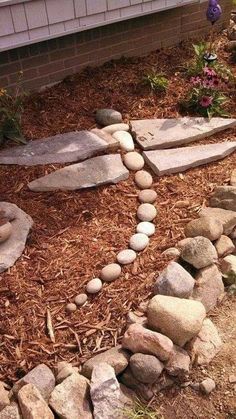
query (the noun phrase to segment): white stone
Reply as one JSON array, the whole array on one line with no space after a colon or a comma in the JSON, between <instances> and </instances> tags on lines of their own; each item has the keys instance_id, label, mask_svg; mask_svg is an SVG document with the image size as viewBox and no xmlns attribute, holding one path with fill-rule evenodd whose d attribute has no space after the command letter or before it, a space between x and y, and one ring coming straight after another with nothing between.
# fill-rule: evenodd
<instances>
[{"instance_id":1,"label":"white stone","mask_svg":"<svg viewBox=\"0 0 236 419\"><path fill-rule=\"evenodd\" d=\"M102 131L112 135L116 132L119 131L129 131L129 125L124 123L118 123L120 124L115 124L109 125L103 128L102 127Z\"/></svg>"},{"instance_id":2,"label":"white stone","mask_svg":"<svg viewBox=\"0 0 236 419\"><path fill-rule=\"evenodd\" d=\"M33 181L28 184L29 189L33 191L74 190L113 183L115 184L129 177L129 173L123 164L119 154L112 154L110 155L105 155L92 158L83 162L67 166Z\"/></svg>"},{"instance_id":3,"label":"white stone","mask_svg":"<svg viewBox=\"0 0 236 419\"><path fill-rule=\"evenodd\" d=\"M74 301L77 306L81 306L84 305L88 298L86 294L82 293L83 294L79 294L75 297Z\"/></svg>"},{"instance_id":4,"label":"white stone","mask_svg":"<svg viewBox=\"0 0 236 419\"><path fill-rule=\"evenodd\" d=\"M68 303L66 306L66 310L68 313L72 313L76 311L77 307L76 304L72 303Z\"/></svg>"},{"instance_id":5,"label":"white stone","mask_svg":"<svg viewBox=\"0 0 236 419\"><path fill-rule=\"evenodd\" d=\"M111 282L115 280L120 276L121 272L121 268L119 264L113 263L104 267L101 272L101 279L106 282Z\"/></svg>"},{"instance_id":6,"label":"white stone","mask_svg":"<svg viewBox=\"0 0 236 419\"><path fill-rule=\"evenodd\" d=\"M12 231L12 226L10 222L7 222L1 225L0 226L0 243L2 243L6 241L11 235Z\"/></svg>"},{"instance_id":7,"label":"white stone","mask_svg":"<svg viewBox=\"0 0 236 419\"><path fill-rule=\"evenodd\" d=\"M130 249L126 249L124 250L119 252L117 256L117 260L120 264L124 265L132 263L135 260L137 255L136 254L134 250Z\"/></svg>"},{"instance_id":8,"label":"white stone","mask_svg":"<svg viewBox=\"0 0 236 419\"><path fill-rule=\"evenodd\" d=\"M195 167L222 159L232 153L236 150L236 142L224 142L222 143L218 143L172 149L168 150L163 150L147 151L143 152L143 157L150 168L159 176L175 173L179 173Z\"/></svg>"},{"instance_id":9,"label":"white stone","mask_svg":"<svg viewBox=\"0 0 236 419\"><path fill-rule=\"evenodd\" d=\"M130 239L129 246L130 244L131 249L132 249L139 252L140 251L144 250L147 246L149 242L149 239L147 235L142 233L135 233Z\"/></svg>"},{"instance_id":10,"label":"white stone","mask_svg":"<svg viewBox=\"0 0 236 419\"><path fill-rule=\"evenodd\" d=\"M124 163L126 167L130 170L137 171L142 169L144 165L144 160L142 156L137 152L133 151L134 152L128 152L124 157Z\"/></svg>"},{"instance_id":11,"label":"white stone","mask_svg":"<svg viewBox=\"0 0 236 419\"><path fill-rule=\"evenodd\" d=\"M141 147L145 150L160 149L175 147L205 138L217 132L236 126L236 119L222 118L211 118L210 120L202 117L186 117L182 118L155 119L137 120L131 121L132 129L136 135L136 140Z\"/></svg>"},{"instance_id":12,"label":"white stone","mask_svg":"<svg viewBox=\"0 0 236 419\"><path fill-rule=\"evenodd\" d=\"M147 221L143 221L138 224L136 228L137 233L142 233L148 236L148 237L152 236L155 232L155 225L152 223Z\"/></svg>"},{"instance_id":13,"label":"white stone","mask_svg":"<svg viewBox=\"0 0 236 419\"><path fill-rule=\"evenodd\" d=\"M134 179L136 184L140 189L145 189L143 190L150 188L152 184L153 180L153 179L150 173L144 170L141 170L137 172L136 171Z\"/></svg>"},{"instance_id":14,"label":"white stone","mask_svg":"<svg viewBox=\"0 0 236 419\"><path fill-rule=\"evenodd\" d=\"M145 203L153 203L157 198L157 194L154 190L148 189L144 189L139 192L138 198L140 202Z\"/></svg>"},{"instance_id":15,"label":"white stone","mask_svg":"<svg viewBox=\"0 0 236 419\"><path fill-rule=\"evenodd\" d=\"M148 203L144 203L140 205L137 210L137 216L139 220L144 221L151 221L156 217L157 213L157 211L154 205Z\"/></svg>"},{"instance_id":16,"label":"white stone","mask_svg":"<svg viewBox=\"0 0 236 419\"><path fill-rule=\"evenodd\" d=\"M134 150L134 144L133 139L130 133L126 131L117 131L113 134L113 138L114 138L119 141L120 146L122 150L129 152Z\"/></svg>"},{"instance_id":17,"label":"white stone","mask_svg":"<svg viewBox=\"0 0 236 419\"><path fill-rule=\"evenodd\" d=\"M102 288L102 281L98 278L94 278L87 283L86 287L86 291L91 294L95 294L99 292Z\"/></svg>"}]
</instances>

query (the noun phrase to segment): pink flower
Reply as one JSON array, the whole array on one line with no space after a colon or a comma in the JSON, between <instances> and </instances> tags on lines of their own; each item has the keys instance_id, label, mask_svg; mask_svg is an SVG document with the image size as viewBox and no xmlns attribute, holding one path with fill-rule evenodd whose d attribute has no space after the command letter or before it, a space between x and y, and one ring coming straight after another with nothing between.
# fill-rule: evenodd
<instances>
[{"instance_id":1,"label":"pink flower","mask_svg":"<svg viewBox=\"0 0 236 419\"><path fill-rule=\"evenodd\" d=\"M202 96L202 97L199 102L202 107L207 108L212 105L213 99L211 96Z\"/></svg>"},{"instance_id":2,"label":"pink flower","mask_svg":"<svg viewBox=\"0 0 236 419\"><path fill-rule=\"evenodd\" d=\"M192 77L191 80L190 80L193 85L195 85L195 86L200 84L201 83L201 79L198 75L197 77Z\"/></svg>"},{"instance_id":3,"label":"pink flower","mask_svg":"<svg viewBox=\"0 0 236 419\"><path fill-rule=\"evenodd\" d=\"M212 69L206 66L207 67L204 67L203 71L204 75L206 75L208 77L213 78L211 77L216 77L217 75L214 69Z\"/></svg>"}]
</instances>

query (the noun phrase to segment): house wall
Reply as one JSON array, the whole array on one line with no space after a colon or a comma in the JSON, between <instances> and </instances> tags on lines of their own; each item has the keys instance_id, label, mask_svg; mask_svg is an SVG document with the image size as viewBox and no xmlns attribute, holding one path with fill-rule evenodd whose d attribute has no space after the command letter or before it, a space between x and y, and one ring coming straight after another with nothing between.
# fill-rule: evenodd
<instances>
[{"instance_id":1,"label":"house wall","mask_svg":"<svg viewBox=\"0 0 236 419\"><path fill-rule=\"evenodd\" d=\"M129 56L142 55L156 49L171 46L190 38L198 38L209 32L210 26L205 17L206 2L180 6L179 7L103 26L53 39L48 40L5 51L0 54L0 87L14 87L17 80L19 71L23 71L23 84L25 89L37 89L43 86L51 84L61 80L66 76L74 74L89 65L94 66L99 65L111 59L116 59L122 56ZM217 25L218 29L227 26L232 6L228 0L222 0L221 4L223 11L222 17Z\"/></svg>"}]
</instances>

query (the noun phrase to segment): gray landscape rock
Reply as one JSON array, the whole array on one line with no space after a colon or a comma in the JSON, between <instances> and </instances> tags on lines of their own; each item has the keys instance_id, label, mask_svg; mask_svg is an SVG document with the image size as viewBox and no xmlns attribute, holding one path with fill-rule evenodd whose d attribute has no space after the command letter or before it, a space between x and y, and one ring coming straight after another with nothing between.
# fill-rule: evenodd
<instances>
[{"instance_id":1,"label":"gray landscape rock","mask_svg":"<svg viewBox=\"0 0 236 419\"><path fill-rule=\"evenodd\" d=\"M41 395L38 389L32 384L28 384L22 387L18 393L18 399L23 417L25 419L37 419L41 418L46 419L53 419L54 415Z\"/></svg>"},{"instance_id":2,"label":"gray landscape rock","mask_svg":"<svg viewBox=\"0 0 236 419\"><path fill-rule=\"evenodd\" d=\"M156 382L158 378L162 372L164 367L163 363L158 360L155 356L139 353L135 353L137 354L132 355L130 359L129 365L133 375L137 380L143 383L148 383L148 384Z\"/></svg>"},{"instance_id":3,"label":"gray landscape rock","mask_svg":"<svg viewBox=\"0 0 236 419\"><path fill-rule=\"evenodd\" d=\"M236 142L225 142L221 143L216 143L212 144L188 147L166 150L146 151L142 153L145 161L154 172L159 176L175 173L179 173L195 167L222 159L236 150Z\"/></svg>"},{"instance_id":4,"label":"gray landscape rock","mask_svg":"<svg viewBox=\"0 0 236 419\"><path fill-rule=\"evenodd\" d=\"M221 260L220 267L224 280L223 278L224 283L228 286L231 285L236 284L236 256L234 255L228 255Z\"/></svg>"},{"instance_id":5,"label":"gray landscape rock","mask_svg":"<svg viewBox=\"0 0 236 419\"><path fill-rule=\"evenodd\" d=\"M110 136L103 135L103 139L93 132L85 131L77 131L63 134L59 134L52 137L31 141L26 144L10 148L0 151L0 164L13 164L29 166L50 164L53 163L61 163L81 161L91 157L118 146L118 141Z\"/></svg>"},{"instance_id":6,"label":"gray landscape rock","mask_svg":"<svg viewBox=\"0 0 236 419\"><path fill-rule=\"evenodd\" d=\"M107 127L102 128L102 131L107 133L111 135L118 131L129 131L129 125L124 123L117 123L119 124L114 124L106 126Z\"/></svg>"},{"instance_id":7,"label":"gray landscape rock","mask_svg":"<svg viewBox=\"0 0 236 419\"><path fill-rule=\"evenodd\" d=\"M72 165L59 169L54 172L32 181L28 185L29 189L36 192L41 191L68 190L74 190L102 185L110 183L116 183L129 177L129 173L123 164L119 154L110 154L112 155L107 155L95 157L84 162Z\"/></svg>"},{"instance_id":8,"label":"gray landscape rock","mask_svg":"<svg viewBox=\"0 0 236 419\"><path fill-rule=\"evenodd\" d=\"M234 252L235 248L235 246L231 239L227 236L225 235L221 235L219 239L216 241L215 246L215 247L217 251L218 257L220 257L220 258L228 255Z\"/></svg>"},{"instance_id":9,"label":"gray landscape rock","mask_svg":"<svg viewBox=\"0 0 236 419\"><path fill-rule=\"evenodd\" d=\"M122 265L130 264L131 263L135 260L137 256L135 251L131 249L127 249L120 251L117 255L117 261Z\"/></svg>"},{"instance_id":10,"label":"gray landscape rock","mask_svg":"<svg viewBox=\"0 0 236 419\"><path fill-rule=\"evenodd\" d=\"M143 158L138 152L134 151L132 152L128 152L124 157L124 163L126 167L130 170L135 171L137 171L142 169L144 165L144 160Z\"/></svg>"},{"instance_id":11,"label":"gray landscape rock","mask_svg":"<svg viewBox=\"0 0 236 419\"><path fill-rule=\"evenodd\" d=\"M137 216L139 220L144 221L151 221L156 217L157 213L155 206L149 203L144 203L140 205L139 206L137 210Z\"/></svg>"},{"instance_id":12,"label":"gray landscape rock","mask_svg":"<svg viewBox=\"0 0 236 419\"><path fill-rule=\"evenodd\" d=\"M137 172L136 171L134 179L136 184L139 188L144 190L149 188L152 186L153 180L153 179L150 173L144 170L141 170Z\"/></svg>"},{"instance_id":13,"label":"gray landscape rock","mask_svg":"<svg viewBox=\"0 0 236 419\"><path fill-rule=\"evenodd\" d=\"M221 222L223 226L223 232L225 235L229 235L233 230L236 225L236 212L222 209L220 208L215 208L207 207L202 209L199 214L201 218L207 216L216 218L221 221Z\"/></svg>"},{"instance_id":14,"label":"gray landscape rock","mask_svg":"<svg viewBox=\"0 0 236 419\"><path fill-rule=\"evenodd\" d=\"M149 189L144 189L139 192L138 198L141 203L149 203L151 204L156 201L157 197L157 193L153 190Z\"/></svg>"},{"instance_id":15,"label":"gray landscape rock","mask_svg":"<svg viewBox=\"0 0 236 419\"><path fill-rule=\"evenodd\" d=\"M204 217L202 216L201 218L193 220L188 223L185 228L185 233L186 237L191 237L202 236L207 238L212 241L214 241L218 239L223 233L223 226L220 220L216 218L206 216Z\"/></svg>"},{"instance_id":16,"label":"gray landscape rock","mask_svg":"<svg viewBox=\"0 0 236 419\"><path fill-rule=\"evenodd\" d=\"M210 319L204 319L202 327L198 335L189 342L186 348L190 354L191 358L193 364L200 365L205 365L209 364L212 360L220 351L222 346L222 342L217 330L217 329Z\"/></svg>"},{"instance_id":17,"label":"gray landscape rock","mask_svg":"<svg viewBox=\"0 0 236 419\"><path fill-rule=\"evenodd\" d=\"M153 235L155 232L155 225L153 223L146 221L146 223L145 221L138 223L138 224L136 228L137 233L141 233L144 234L149 237Z\"/></svg>"},{"instance_id":18,"label":"gray landscape rock","mask_svg":"<svg viewBox=\"0 0 236 419\"><path fill-rule=\"evenodd\" d=\"M212 264L216 262L218 258L218 256L215 248L209 239L201 236L196 236L198 237L184 239L178 243L178 247L181 253L181 258L198 269L203 268Z\"/></svg>"},{"instance_id":19,"label":"gray landscape rock","mask_svg":"<svg viewBox=\"0 0 236 419\"><path fill-rule=\"evenodd\" d=\"M168 265L161 273L158 277L154 286L154 294L159 294L181 298L189 298L192 293L194 286L195 282L193 277L180 265L172 260Z\"/></svg>"},{"instance_id":20,"label":"gray landscape rock","mask_svg":"<svg viewBox=\"0 0 236 419\"><path fill-rule=\"evenodd\" d=\"M17 403L13 402L8 406L7 406L1 411L0 412L0 419L22 419L22 417L20 413L20 410Z\"/></svg>"},{"instance_id":21,"label":"gray landscape rock","mask_svg":"<svg viewBox=\"0 0 236 419\"><path fill-rule=\"evenodd\" d=\"M129 242L129 246L134 250L138 252L143 250L147 247L149 243L149 239L147 235L142 233L137 233L133 235L132 235Z\"/></svg>"},{"instance_id":22,"label":"gray landscape rock","mask_svg":"<svg viewBox=\"0 0 236 419\"><path fill-rule=\"evenodd\" d=\"M12 224L8 221L7 221L0 225L0 244L4 242L11 236L12 232Z\"/></svg>"},{"instance_id":23,"label":"gray landscape rock","mask_svg":"<svg viewBox=\"0 0 236 419\"><path fill-rule=\"evenodd\" d=\"M3 211L6 217L11 223L12 229L12 233L8 239L0 244L0 273L4 271L14 265L14 264L24 251L26 241L30 230L33 224L32 218L14 204L6 202L0 202L0 211Z\"/></svg>"},{"instance_id":24,"label":"gray landscape rock","mask_svg":"<svg viewBox=\"0 0 236 419\"><path fill-rule=\"evenodd\" d=\"M54 375L51 370L47 365L43 364L40 364L34 368L22 378L14 384L12 390L15 396L16 395L17 395L20 389L24 386L28 384L33 384L40 392L42 396L45 400L49 400L48 399L53 390L55 386L55 379Z\"/></svg>"},{"instance_id":25,"label":"gray landscape rock","mask_svg":"<svg viewBox=\"0 0 236 419\"><path fill-rule=\"evenodd\" d=\"M215 265L211 265L207 267L199 270L195 278L195 286L193 290L192 296L191 298L198 301L202 302L207 312L214 308L217 304L217 303L221 301L224 295L224 285L222 280L222 276L217 266Z\"/></svg>"},{"instance_id":26,"label":"gray landscape rock","mask_svg":"<svg viewBox=\"0 0 236 419\"><path fill-rule=\"evenodd\" d=\"M165 367L166 370L169 375L181 378L181 379L186 377L189 372L190 368L190 364L191 360L189 355L188 354L185 350L178 346L174 345L174 348L172 354Z\"/></svg>"},{"instance_id":27,"label":"gray landscape rock","mask_svg":"<svg viewBox=\"0 0 236 419\"><path fill-rule=\"evenodd\" d=\"M227 210L236 211L236 187L234 186L219 186L215 188L214 193L210 199L210 205L213 207L218 207Z\"/></svg>"},{"instance_id":28,"label":"gray landscape rock","mask_svg":"<svg viewBox=\"0 0 236 419\"><path fill-rule=\"evenodd\" d=\"M208 395L215 389L216 385L214 380L210 378L207 378L200 383L200 387L199 387L202 392L207 395Z\"/></svg>"},{"instance_id":29,"label":"gray landscape rock","mask_svg":"<svg viewBox=\"0 0 236 419\"><path fill-rule=\"evenodd\" d=\"M122 150L129 152L134 150L134 144L133 139L130 133L126 131L117 131L113 134L113 139L114 137L119 143Z\"/></svg>"},{"instance_id":30,"label":"gray landscape rock","mask_svg":"<svg viewBox=\"0 0 236 419\"><path fill-rule=\"evenodd\" d=\"M121 274L121 269L120 265L115 263L112 263L107 265L102 269L101 274L101 279L106 282L112 282L117 279Z\"/></svg>"},{"instance_id":31,"label":"gray landscape rock","mask_svg":"<svg viewBox=\"0 0 236 419\"><path fill-rule=\"evenodd\" d=\"M178 346L182 347L190 340L199 333L202 327L203 321L206 316L205 308L201 302L168 296L158 295L150 300L147 311L148 326L168 337Z\"/></svg>"},{"instance_id":32,"label":"gray landscape rock","mask_svg":"<svg viewBox=\"0 0 236 419\"><path fill-rule=\"evenodd\" d=\"M112 109L108 109L104 108L105 109L99 109L97 110L95 115L95 119L97 123L103 126L113 125L114 124L118 124L122 123L122 117L121 113L117 111Z\"/></svg>"},{"instance_id":33,"label":"gray landscape rock","mask_svg":"<svg viewBox=\"0 0 236 419\"><path fill-rule=\"evenodd\" d=\"M89 394L89 381L83 376L77 373L74 373L64 380L61 384L57 385L53 391L49 400L49 404L51 408L55 411L59 418L64 419L76 419L80 418L87 419L93 419Z\"/></svg>"},{"instance_id":34,"label":"gray landscape rock","mask_svg":"<svg viewBox=\"0 0 236 419\"><path fill-rule=\"evenodd\" d=\"M92 372L94 367L99 364L104 362L114 368L116 375L119 375L128 365L129 360L130 356L128 352L124 349L123 349L121 345L112 348L106 351L96 355L84 363L82 369L82 373L85 377L90 378L91 378Z\"/></svg>"},{"instance_id":35,"label":"gray landscape rock","mask_svg":"<svg viewBox=\"0 0 236 419\"><path fill-rule=\"evenodd\" d=\"M0 413L6 406L10 405L9 393L5 388L3 382L0 382Z\"/></svg>"},{"instance_id":36,"label":"gray landscape rock","mask_svg":"<svg viewBox=\"0 0 236 419\"><path fill-rule=\"evenodd\" d=\"M161 149L165 149L182 145L210 136L217 132L236 126L236 119L216 118L207 119L202 117L185 117L183 118L156 119L136 120L131 121L132 129L136 136L136 140L141 147L145 150Z\"/></svg>"},{"instance_id":37,"label":"gray landscape rock","mask_svg":"<svg viewBox=\"0 0 236 419\"><path fill-rule=\"evenodd\" d=\"M161 334L151 330L145 328L139 324L135 323L130 325L126 331L123 337L122 343L122 347L129 350L134 353L140 353L153 355L162 361L167 361L169 358L173 349L173 344L171 340L167 337Z\"/></svg>"},{"instance_id":38,"label":"gray landscape rock","mask_svg":"<svg viewBox=\"0 0 236 419\"><path fill-rule=\"evenodd\" d=\"M125 410L132 405L131 399L129 399L122 393L120 385L115 375L114 369L109 365L105 363L100 363L94 367L92 374L90 388L90 393L93 406L94 410L93 413L94 419L119 419L127 417Z\"/></svg>"},{"instance_id":39,"label":"gray landscape rock","mask_svg":"<svg viewBox=\"0 0 236 419\"><path fill-rule=\"evenodd\" d=\"M120 375L119 380L119 381L127 387L133 390L135 390L136 396L136 397L140 397L143 401L143 399L147 401L151 400L153 398L154 394L153 389L152 391L153 384L144 384L139 381L134 377L130 367L128 366L124 372Z\"/></svg>"}]
</instances>

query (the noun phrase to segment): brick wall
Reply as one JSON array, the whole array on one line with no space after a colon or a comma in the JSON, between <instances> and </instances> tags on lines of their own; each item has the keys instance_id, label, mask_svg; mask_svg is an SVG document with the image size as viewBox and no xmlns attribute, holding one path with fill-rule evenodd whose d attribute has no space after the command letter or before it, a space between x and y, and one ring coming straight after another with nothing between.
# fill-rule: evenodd
<instances>
[{"instance_id":1,"label":"brick wall","mask_svg":"<svg viewBox=\"0 0 236 419\"><path fill-rule=\"evenodd\" d=\"M99 65L109 60L123 56L132 56L144 54L156 49L177 44L182 40L198 37L208 33L210 24L206 22L205 15L206 2L198 4L189 5L117 23L38 43L0 53L0 87L14 87L19 71L23 70L23 84L25 89L36 89L59 81L68 75L78 72L87 65L94 66ZM219 29L227 25L232 7L231 2L225 0L221 1L223 12L222 20L217 24Z\"/></svg>"}]
</instances>

